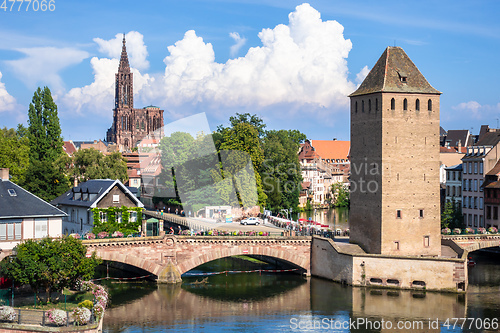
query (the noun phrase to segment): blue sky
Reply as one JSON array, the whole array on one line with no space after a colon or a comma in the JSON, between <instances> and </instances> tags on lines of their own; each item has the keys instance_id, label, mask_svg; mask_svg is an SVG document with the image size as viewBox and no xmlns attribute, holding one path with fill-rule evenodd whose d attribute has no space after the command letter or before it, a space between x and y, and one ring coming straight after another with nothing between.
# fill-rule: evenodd
<instances>
[{"instance_id":1,"label":"blue sky","mask_svg":"<svg viewBox=\"0 0 500 333\"><path fill-rule=\"evenodd\" d=\"M201 112L206 112L211 128L228 123L229 116L244 112L260 115L270 129L299 129L311 139L330 139L349 140L349 112L347 95L353 91L388 46L401 46L432 85L441 92L441 125L446 129L468 129L477 134L482 124L498 127L500 106L499 85L495 78L500 71L498 58L500 41L500 3L496 1L366 1L332 0L303 2L297 1L167 1L89 0L83 1L55 0L55 11L26 11L27 1L18 12L19 1L10 12L10 1L6 2L7 10L0 9L0 127L15 127L18 122L26 123L28 106L37 86L48 85L57 101L64 139L77 140L103 139L112 121L114 74L117 70L122 32L127 34L127 48L134 75L135 108L153 104L165 110L164 117L167 123Z\"/></svg>"}]
</instances>

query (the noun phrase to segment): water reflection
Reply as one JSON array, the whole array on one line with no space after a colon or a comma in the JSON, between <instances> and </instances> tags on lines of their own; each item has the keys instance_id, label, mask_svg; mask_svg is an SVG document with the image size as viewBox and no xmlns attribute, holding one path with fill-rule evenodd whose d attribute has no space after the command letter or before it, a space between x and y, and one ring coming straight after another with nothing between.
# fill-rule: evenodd
<instances>
[{"instance_id":1,"label":"water reflection","mask_svg":"<svg viewBox=\"0 0 500 333\"><path fill-rule=\"evenodd\" d=\"M399 331L424 332L434 332L447 331L441 324L450 318L500 318L500 263L497 256L483 258L476 254L478 265L470 270L470 288L467 294L420 292L398 290L353 288L317 278L306 278L291 274L269 275L247 274L211 276L207 284L193 284L198 278L185 278L183 285L136 285L135 289L112 292L113 307L106 312L104 326L105 332L154 332L167 330L212 332L229 331L260 332L293 331L292 320L319 323L324 319L331 323L365 320L376 322L388 321L393 329L369 328L362 326L352 330L342 328L334 331L343 332L395 332ZM419 325L410 330L395 330L396 325L402 321ZM481 330L464 329L463 332L480 332ZM117 295L125 295L122 300ZM312 327L309 331L319 331ZM462 332L457 329L453 332Z\"/></svg>"},{"instance_id":2,"label":"water reflection","mask_svg":"<svg viewBox=\"0 0 500 333\"><path fill-rule=\"evenodd\" d=\"M347 207L336 207L338 208L324 209L318 209L310 211L304 212L299 213L298 216L294 216L294 219L304 219L308 220L310 218L315 221L325 224L329 225L333 228L339 228L344 230L349 228L349 211Z\"/></svg>"}]
</instances>

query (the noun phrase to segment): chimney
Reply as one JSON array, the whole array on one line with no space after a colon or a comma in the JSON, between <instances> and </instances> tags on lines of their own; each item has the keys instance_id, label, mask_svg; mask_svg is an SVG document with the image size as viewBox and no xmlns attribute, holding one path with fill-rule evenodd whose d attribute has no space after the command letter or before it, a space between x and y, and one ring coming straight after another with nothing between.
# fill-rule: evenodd
<instances>
[{"instance_id":1,"label":"chimney","mask_svg":"<svg viewBox=\"0 0 500 333\"><path fill-rule=\"evenodd\" d=\"M78 185L78 181L77 177L75 177L74 182L74 187L77 187Z\"/></svg>"},{"instance_id":2,"label":"chimney","mask_svg":"<svg viewBox=\"0 0 500 333\"><path fill-rule=\"evenodd\" d=\"M3 181L8 181L9 179L9 168L0 168L0 179Z\"/></svg>"},{"instance_id":3,"label":"chimney","mask_svg":"<svg viewBox=\"0 0 500 333\"><path fill-rule=\"evenodd\" d=\"M461 153L461 147L462 149L461 140L459 140L458 143L458 148L457 146L458 150L458 153Z\"/></svg>"}]
</instances>

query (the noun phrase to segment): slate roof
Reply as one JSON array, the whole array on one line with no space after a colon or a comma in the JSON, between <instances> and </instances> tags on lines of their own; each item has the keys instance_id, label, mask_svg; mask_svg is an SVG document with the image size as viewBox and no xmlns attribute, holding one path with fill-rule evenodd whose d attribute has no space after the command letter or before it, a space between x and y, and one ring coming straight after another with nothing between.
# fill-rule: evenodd
<instances>
[{"instance_id":1,"label":"slate roof","mask_svg":"<svg viewBox=\"0 0 500 333\"><path fill-rule=\"evenodd\" d=\"M480 140L473 145L475 146L495 146L500 140L500 131L491 131L484 133Z\"/></svg>"},{"instance_id":2,"label":"slate roof","mask_svg":"<svg viewBox=\"0 0 500 333\"><path fill-rule=\"evenodd\" d=\"M472 145L471 139L468 130L448 130L445 140L446 142L450 141L450 146L454 147L458 146L458 142L460 141L461 142L461 146L467 146Z\"/></svg>"},{"instance_id":3,"label":"slate roof","mask_svg":"<svg viewBox=\"0 0 500 333\"><path fill-rule=\"evenodd\" d=\"M4 219L17 218L56 217L62 217L67 216L67 214L14 183L6 180L0 180L0 220ZM9 190L12 190L10 192L16 195L12 196L9 194Z\"/></svg>"},{"instance_id":4,"label":"slate roof","mask_svg":"<svg viewBox=\"0 0 500 333\"><path fill-rule=\"evenodd\" d=\"M442 94L431 86L415 65L406 54L401 47L387 47L382 55L361 84L356 91L349 95L349 97L374 93L383 92L410 93L435 94ZM402 78L406 78L404 83Z\"/></svg>"},{"instance_id":5,"label":"slate roof","mask_svg":"<svg viewBox=\"0 0 500 333\"><path fill-rule=\"evenodd\" d=\"M462 164L458 164L453 166L447 167L446 166L445 170L454 171L461 171L462 169Z\"/></svg>"},{"instance_id":6,"label":"slate roof","mask_svg":"<svg viewBox=\"0 0 500 333\"><path fill-rule=\"evenodd\" d=\"M139 207L143 207L143 205L129 189L118 180L102 179L97 180L89 180L74 187L50 202L57 207L62 205L69 206L77 206L82 207L95 208L98 202L116 185L122 188L122 189ZM74 193L89 193L89 200L74 200ZM94 193L94 197L90 195Z\"/></svg>"}]
</instances>

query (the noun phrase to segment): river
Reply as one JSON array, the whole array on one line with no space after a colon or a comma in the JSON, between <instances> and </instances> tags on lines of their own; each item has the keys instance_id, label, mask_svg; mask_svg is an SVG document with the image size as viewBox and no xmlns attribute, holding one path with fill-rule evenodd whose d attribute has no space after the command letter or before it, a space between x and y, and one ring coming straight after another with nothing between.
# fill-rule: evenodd
<instances>
[{"instance_id":1,"label":"river","mask_svg":"<svg viewBox=\"0 0 500 333\"><path fill-rule=\"evenodd\" d=\"M500 317L500 255L485 253L472 253L477 265L469 269L469 291L465 294L401 291L396 290L355 288L316 278L305 278L296 274L279 273L275 274L257 273L223 274L209 276L206 284L197 284L204 276L184 276L182 285L156 285L152 283L123 283L109 284L112 303L104 317L104 332L158 332L162 331L183 332L302 332L330 331L339 332L498 332L499 329L484 330L485 326L495 327ZM257 264L240 259L222 259L199 268L193 273L254 269ZM453 328L454 318L469 318L462 329L459 322Z\"/></svg>"}]
</instances>

